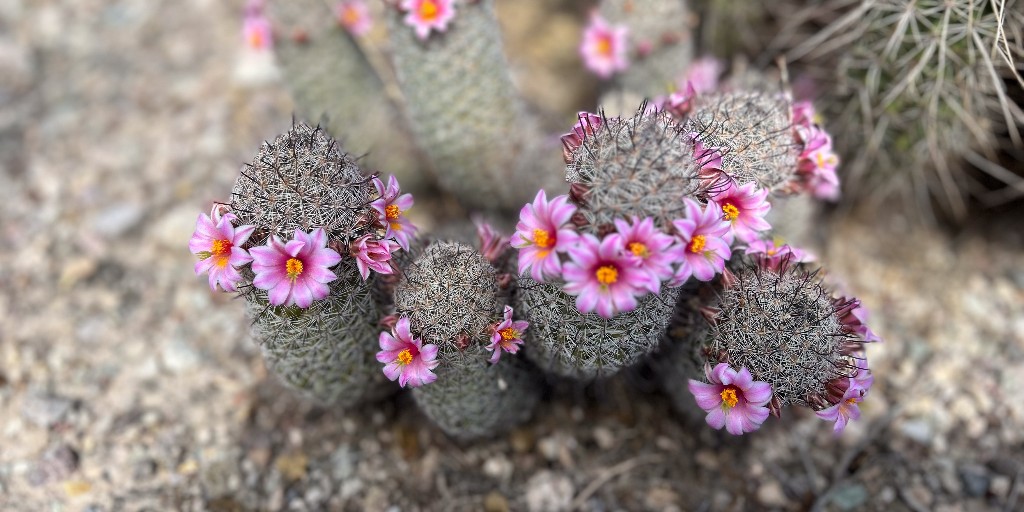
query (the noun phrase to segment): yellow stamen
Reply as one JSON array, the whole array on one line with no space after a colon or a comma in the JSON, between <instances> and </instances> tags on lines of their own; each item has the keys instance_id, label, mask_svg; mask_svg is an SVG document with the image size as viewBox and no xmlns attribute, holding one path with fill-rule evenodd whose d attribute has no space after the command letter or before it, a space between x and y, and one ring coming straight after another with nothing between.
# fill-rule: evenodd
<instances>
[{"instance_id":1,"label":"yellow stamen","mask_svg":"<svg viewBox=\"0 0 1024 512\"><path fill-rule=\"evenodd\" d=\"M397 361L398 362L403 365L407 365L411 363L413 359L410 349L405 349L398 354Z\"/></svg>"},{"instance_id":2,"label":"yellow stamen","mask_svg":"<svg viewBox=\"0 0 1024 512\"><path fill-rule=\"evenodd\" d=\"M846 398L845 402L850 405L857 403L857 401L856 397L851 397L847 399Z\"/></svg>"},{"instance_id":3,"label":"yellow stamen","mask_svg":"<svg viewBox=\"0 0 1024 512\"><path fill-rule=\"evenodd\" d=\"M646 245L638 242L633 242L628 244L628 248L633 255L643 258L647 258L649 255L649 251Z\"/></svg>"},{"instance_id":4,"label":"yellow stamen","mask_svg":"<svg viewBox=\"0 0 1024 512\"><path fill-rule=\"evenodd\" d=\"M359 12L353 7L349 5L343 8L342 19L343 24L348 26L355 25L359 21L360 17Z\"/></svg>"},{"instance_id":5,"label":"yellow stamen","mask_svg":"<svg viewBox=\"0 0 1024 512\"><path fill-rule=\"evenodd\" d=\"M303 271L303 263L299 259L293 258L289 258L286 262L286 271L289 278L294 281Z\"/></svg>"},{"instance_id":6,"label":"yellow stamen","mask_svg":"<svg viewBox=\"0 0 1024 512\"><path fill-rule=\"evenodd\" d=\"M550 248L553 244L552 237L548 231L540 229L534 229L533 232L534 244L542 248Z\"/></svg>"},{"instance_id":7,"label":"yellow stamen","mask_svg":"<svg viewBox=\"0 0 1024 512\"><path fill-rule=\"evenodd\" d=\"M606 265L598 268L595 274L598 281L603 285L607 285L616 283L618 278L618 272L616 267L610 265Z\"/></svg>"},{"instance_id":8,"label":"yellow stamen","mask_svg":"<svg viewBox=\"0 0 1024 512\"><path fill-rule=\"evenodd\" d=\"M251 48L256 49L261 49L264 47L263 38L261 31L257 30L253 30L249 36L249 44Z\"/></svg>"},{"instance_id":9,"label":"yellow stamen","mask_svg":"<svg viewBox=\"0 0 1024 512\"><path fill-rule=\"evenodd\" d=\"M397 205L391 204L385 207L385 213L387 221L392 221L399 218L401 211Z\"/></svg>"},{"instance_id":10,"label":"yellow stamen","mask_svg":"<svg viewBox=\"0 0 1024 512\"><path fill-rule=\"evenodd\" d=\"M610 36L601 36L597 43L597 53L603 56L611 56L613 51L613 45L612 40Z\"/></svg>"},{"instance_id":11,"label":"yellow stamen","mask_svg":"<svg viewBox=\"0 0 1024 512\"><path fill-rule=\"evenodd\" d=\"M730 408L732 408L736 406L738 402L738 396L735 387L731 386L727 386L720 394L724 404Z\"/></svg>"},{"instance_id":12,"label":"yellow stamen","mask_svg":"<svg viewBox=\"0 0 1024 512\"><path fill-rule=\"evenodd\" d=\"M506 328L498 331L503 340L508 341L515 339L520 338L521 334L520 332L510 327Z\"/></svg>"},{"instance_id":13,"label":"yellow stamen","mask_svg":"<svg viewBox=\"0 0 1024 512\"><path fill-rule=\"evenodd\" d=\"M705 247L706 243L706 235L695 235L692 239L690 243L689 248L690 252L695 253L699 253L703 251Z\"/></svg>"},{"instance_id":14,"label":"yellow stamen","mask_svg":"<svg viewBox=\"0 0 1024 512\"><path fill-rule=\"evenodd\" d=\"M435 19L438 15L439 10L437 5L434 0L424 0L420 5L419 13L421 18L426 21L431 21Z\"/></svg>"},{"instance_id":15,"label":"yellow stamen","mask_svg":"<svg viewBox=\"0 0 1024 512\"><path fill-rule=\"evenodd\" d=\"M726 219L732 221L739 217L739 210L736 206L731 203L727 203L723 204L722 209Z\"/></svg>"},{"instance_id":16,"label":"yellow stamen","mask_svg":"<svg viewBox=\"0 0 1024 512\"><path fill-rule=\"evenodd\" d=\"M396 222L390 222L389 224L392 230L397 231L398 231L402 230L402 226L400 223Z\"/></svg>"},{"instance_id":17,"label":"yellow stamen","mask_svg":"<svg viewBox=\"0 0 1024 512\"><path fill-rule=\"evenodd\" d=\"M211 246L210 253L214 256L221 256L229 254L231 251L232 245L229 240L213 240Z\"/></svg>"}]
</instances>

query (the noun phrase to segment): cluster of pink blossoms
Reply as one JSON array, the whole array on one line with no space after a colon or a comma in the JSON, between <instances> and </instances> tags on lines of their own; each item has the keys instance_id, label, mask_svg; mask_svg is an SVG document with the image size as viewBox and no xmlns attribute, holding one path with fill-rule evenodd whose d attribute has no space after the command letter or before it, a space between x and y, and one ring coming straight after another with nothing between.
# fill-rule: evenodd
<instances>
[{"instance_id":1,"label":"cluster of pink blossoms","mask_svg":"<svg viewBox=\"0 0 1024 512\"><path fill-rule=\"evenodd\" d=\"M399 8L407 14L402 21L408 26L412 27L421 40L426 40L432 30L442 33L446 31L449 23L453 20L456 14L454 0L402 0Z\"/></svg>"},{"instance_id":2,"label":"cluster of pink blossoms","mask_svg":"<svg viewBox=\"0 0 1024 512\"><path fill-rule=\"evenodd\" d=\"M757 232L771 228L763 218L768 209L765 193L757 192L753 186L732 187L721 190L703 206L693 199L684 198L686 216L672 222L672 234L659 231L651 218L615 219L614 229L600 238L592 234L580 234L570 221L577 209L564 194L549 201L544 191L539 191L533 202L522 207L517 229L510 242L511 246L519 250L518 272L541 282L557 279L564 281L564 292L576 297L576 308L583 313L595 312L605 318L636 308L638 299L649 293L659 293L663 282L672 287L679 286L692 277L707 282L722 271L732 252L730 247L735 239L756 239ZM575 131L563 137L563 144L570 145L578 135Z\"/></svg>"},{"instance_id":3,"label":"cluster of pink blossoms","mask_svg":"<svg viewBox=\"0 0 1024 512\"><path fill-rule=\"evenodd\" d=\"M834 201L839 197L839 181L836 171L840 160L833 150L831 137L816 121L816 115L812 104L807 101L800 101L793 104L793 114L794 136L802 148L798 164L799 187L817 198Z\"/></svg>"},{"instance_id":4,"label":"cluster of pink blossoms","mask_svg":"<svg viewBox=\"0 0 1024 512\"><path fill-rule=\"evenodd\" d=\"M698 406L708 413L706 421L713 429L720 429L724 426L730 434L739 435L757 430L769 415L768 403L771 399L773 393L770 384L760 381L754 381L752 376L746 368L735 370L726 363L719 363L712 369L708 365L705 369L705 375L709 383L705 383L692 379L688 380L688 389L695 396Z\"/></svg>"},{"instance_id":5,"label":"cluster of pink blossoms","mask_svg":"<svg viewBox=\"0 0 1024 512\"><path fill-rule=\"evenodd\" d=\"M432 371L441 363L437 358L439 347L435 344L425 343L411 332L409 319L403 316L399 318L391 330L382 332L379 337L380 350L376 355L377 360L385 365L383 371L386 377L392 381L398 380L400 387L418 387L435 381L437 377ZM491 352L490 363L495 364L499 361L502 353L516 354L523 343L523 336L529 325L527 321L513 320L513 307L505 306L502 319L488 327L490 342L485 348Z\"/></svg>"},{"instance_id":6,"label":"cluster of pink blossoms","mask_svg":"<svg viewBox=\"0 0 1024 512\"><path fill-rule=\"evenodd\" d=\"M268 301L275 306L296 306L305 308L329 295L329 283L338 278L330 269L342 261L342 255L328 246L328 235L322 227L307 233L296 228L291 239L286 241L273 234L264 245L245 250L244 246L255 229L250 225L234 226L238 216L226 211L226 206L216 205L210 215L201 214L189 243L190 251L199 258L194 269L197 275L208 272L210 288L216 292L218 286L225 291L234 292L243 278L238 268L250 263L254 276L252 284L255 288L268 291ZM375 176L373 182L380 197L369 204L377 214L378 232L365 234L349 244L349 255L355 259L362 278L366 281L371 270L381 274L395 273L391 263L392 252L400 248L407 249L416 232L416 228L403 213L414 204L411 194L401 194L397 181L392 176L386 186Z\"/></svg>"},{"instance_id":7,"label":"cluster of pink blossoms","mask_svg":"<svg viewBox=\"0 0 1024 512\"><path fill-rule=\"evenodd\" d=\"M629 66L628 55L628 28L624 25L611 25L594 11L591 16L590 21L583 33L579 51L587 69L604 79L609 79L614 73L626 70Z\"/></svg>"}]
</instances>

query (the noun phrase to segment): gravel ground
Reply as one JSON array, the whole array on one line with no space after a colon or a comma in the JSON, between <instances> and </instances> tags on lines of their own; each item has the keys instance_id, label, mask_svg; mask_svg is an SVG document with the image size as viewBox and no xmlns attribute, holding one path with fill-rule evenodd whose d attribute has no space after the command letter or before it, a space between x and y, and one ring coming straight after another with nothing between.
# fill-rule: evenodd
<instances>
[{"instance_id":1,"label":"gravel ground","mask_svg":"<svg viewBox=\"0 0 1024 512\"><path fill-rule=\"evenodd\" d=\"M238 4L206 0L171 2L74 0L0 0L0 409L0 510L209 510L561 510L914 510L1024 510L1024 276L1024 242L1019 223L983 223L955 234L913 227L887 212L863 212L823 226L822 260L874 311L873 326L888 342L870 348L877 383L861 420L836 440L828 425L803 411L790 411L755 434L737 439L683 421L640 372L591 387L556 387L527 426L483 442L460 446L429 425L405 395L350 413L306 404L268 376L257 349L247 338L242 305L195 278L186 244L198 213L226 195L241 160L290 121L291 104L279 84L248 88L236 81Z\"/></svg>"}]
</instances>

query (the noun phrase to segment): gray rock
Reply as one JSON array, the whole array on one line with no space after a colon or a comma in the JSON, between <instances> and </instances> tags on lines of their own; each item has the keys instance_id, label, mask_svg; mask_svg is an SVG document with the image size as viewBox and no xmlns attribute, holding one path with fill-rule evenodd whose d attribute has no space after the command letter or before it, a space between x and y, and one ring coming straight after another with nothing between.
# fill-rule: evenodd
<instances>
[{"instance_id":1,"label":"gray rock","mask_svg":"<svg viewBox=\"0 0 1024 512\"><path fill-rule=\"evenodd\" d=\"M55 395L41 394L30 394L25 398L21 409L22 417L28 421L42 428L49 428L64 419L73 404L72 400Z\"/></svg>"},{"instance_id":2,"label":"gray rock","mask_svg":"<svg viewBox=\"0 0 1024 512\"><path fill-rule=\"evenodd\" d=\"M67 479L79 466L79 455L74 449L64 443L53 447L44 452L33 468L29 471L26 477L29 483L34 486L39 486Z\"/></svg>"},{"instance_id":3,"label":"gray rock","mask_svg":"<svg viewBox=\"0 0 1024 512\"><path fill-rule=\"evenodd\" d=\"M974 465L964 465L959 468L959 474L965 489L968 496L973 497L980 497L985 495L989 488L991 477L985 467Z\"/></svg>"},{"instance_id":4,"label":"gray rock","mask_svg":"<svg viewBox=\"0 0 1024 512\"><path fill-rule=\"evenodd\" d=\"M840 509L846 511L858 509L867 501L868 495L866 488L859 484L853 484L840 487L833 492L830 499Z\"/></svg>"},{"instance_id":5,"label":"gray rock","mask_svg":"<svg viewBox=\"0 0 1024 512\"><path fill-rule=\"evenodd\" d=\"M933 433L933 428L927 420L919 418L906 421L900 426L900 430L903 435L915 441L924 445L928 445L932 441Z\"/></svg>"},{"instance_id":6,"label":"gray rock","mask_svg":"<svg viewBox=\"0 0 1024 512\"><path fill-rule=\"evenodd\" d=\"M540 471L530 478L526 485L526 501L528 510L532 512L552 512L569 511L574 493L574 486L570 479L565 475L548 471Z\"/></svg>"},{"instance_id":7,"label":"gray rock","mask_svg":"<svg viewBox=\"0 0 1024 512\"><path fill-rule=\"evenodd\" d=\"M135 227L143 220L144 211L140 205L133 203L121 203L109 207L94 215L91 222L91 226L96 233L111 238L117 238L122 236Z\"/></svg>"},{"instance_id":8,"label":"gray rock","mask_svg":"<svg viewBox=\"0 0 1024 512\"><path fill-rule=\"evenodd\" d=\"M200 356L190 344L179 338L176 338L163 345L162 356L164 366L170 371L174 373L180 373L191 369L198 365L200 361Z\"/></svg>"}]
</instances>

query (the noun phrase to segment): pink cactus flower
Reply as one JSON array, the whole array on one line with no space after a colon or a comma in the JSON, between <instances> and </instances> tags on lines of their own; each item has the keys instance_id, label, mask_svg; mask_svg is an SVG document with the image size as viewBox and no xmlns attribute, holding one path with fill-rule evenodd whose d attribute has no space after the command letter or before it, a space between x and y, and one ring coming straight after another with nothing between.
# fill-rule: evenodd
<instances>
[{"instance_id":1,"label":"pink cactus flower","mask_svg":"<svg viewBox=\"0 0 1024 512\"><path fill-rule=\"evenodd\" d=\"M522 337L529 325L527 321L513 321L513 308L506 305L504 309L504 316L502 321L493 328L493 333L491 337L491 342L486 348L493 352L489 360L493 364L498 362L503 351L512 354L516 354L523 343Z\"/></svg>"},{"instance_id":2,"label":"pink cactus flower","mask_svg":"<svg viewBox=\"0 0 1024 512\"><path fill-rule=\"evenodd\" d=\"M725 188L712 195L714 202L720 206L725 219L730 223L733 232L739 240L748 241L758 240L759 233L771 229L770 225L764 218L771 207L767 200L768 189L759 189L755 183L751 182L738 187L730 180Z\"/></svg>"},{"instance_id":3,"label":"pink cactus flower","mask_svg":"<svg viewBox=\"0 0 1024 512\"><path fill-rule=\"evenodd\" d=\"M382 332L379 337L379 344L382 350L376 354L377 361L385 364L383 372L388 379L392 381L398 380L400 387L417 387L436 381L436 375L431 371L441 363L437 360L438 346L434 344L423 344L421 338L414 338L410 330L410 323L408 318L402 317L397 322L391 333Z\"/></svg>"},{"instance_id":4,"label":"pink cactus flower","mask_svg":"<svg viewBox=\"0 0 1024 512\"><path fill-rule=\"evenodd\" d=\"M640 268L631 256L627 257L620 237L610 235L599 241L594 235L585 234L576 246L569 249L570 261L564 265L563 274L566 283L563 289L567 294L575 296L577 309L582 313L596 312L602 318L611 318L617 313L635 309L637 304L636 297L655 286L655 278Z\"/></svg>"},{"instance_id":5,"label":"pink cactus flower","mask_svg":"<svg viewBox=\"0 0 1024 512\"><path fill-rule=\"evenodd\" d=\"M859 419L860 413L858 403L862 402L865 390L858 385L856 381L850 379L849 386L840 401L834 405L825 409L814 412L818 417L827 421L835 421L834 433L838 435L843 431L849 421Z\"/></svg>"},{"instance_id":6,"label":"pink cactus flower","mask_svg":"<svg viewBox=\"0 0 1024 512\"><path fill-rule=\"evenodd\" d=\"M688 86L693 89L696 93L702 94L714 92L718 87L720 77L724 68L723 62L717 58L711 57L702 57L692 62L686 72L685 77L679 84L681 89L685 89Z\"/></svg>"},{"instance_id":7,"label":"pink cactus flower","mask_svg":"<svg viewBox=\"0 0 1024 512\"><path fill-rule=\"evenodd\" d=\"M572 161L571 155L582 143L586 136L594 134L603 124L602 116L582 111L577 113L578 121L571 131L561 136L561 141L563 145L563 155L566 162L568 163Z\"/></svg>"},{"instance_id":8,"label":"pink cactus flower","mask_svg":"<svg viewBox=\"0 0 1024 512\"><path fill-rule=\"evenodd\" d=\"M371 30L373 22L368 8L366 4L363 0L346 0L338 2L335 7L335 11L339 24L345 28L348 32L354 36L363 36Z\"/></svg>"},{"instance_id":9,"label":"pink cactus flower","mask_svg":"<svg viewBox=\"0 0 1024 512\"><path fill-rule=\"evenodd\" d=\"M270 52L273 48L273 30L270 22L262 13L261 9L254 9L245 16L243 23L243 41L248 49L258 52Z\"/></svg>"},{"instance_id":10,"label":"pink cactus flower","mask_svg":"<svg viewBox=\"0 0 1024 512\"><path fill-rule=\"evenodd\" d=\"M709 426L717 430L724 426L730 434L739 435L757 430L769 415L768 403L772 396L772 389L768 383L754 380L749 371L744 367L738 371L734 370L726 363L719 363L712 369L706 367L705 372L708 384L690 378L688 385L690 392L695 396L698 406L708 413L706 420Z\"/></svg>"},{"instance_id":11,"label":"pink cactus flower","mask_svg":"<svg viewBox=\"0 0 1024 512\"><path fill-rule=\"evenodd\" d=\"M480 217L474 217L473 221L476 227L481 254L491 263L497 262L509 249L509 238L504 236L496 230L488 223Z\"/></svg>"},{"instance_id":12,"label":"pink cactus flower","mask_svg":"<svg viewBox=\"0 0 1024 512\"><path fill-rule=\"evenodd\" d=\"M853 305L841 316L840 321L845 325L853 332L858 335L866 342L878 342L883 341L866 324L869 314L867 310L860 301L855 299Z\"/></svg>"},{"instance_id":13,"label":"pink cactus flower","mask_svg":"<svg viewBox=\"0 0 1024 512\"><path fill-rule=\"evenodd\" d=\"M591 17L590 23L585 29L579 50L586 68L604 79L610 78L615 72L622 71L628 68L627 47L628 27L621 25L612 26L595 12Z\"/></svg>"},{"instance_id":14,"label":"pink cactus flower","mask_svg":"<svg viewBox=\"0 0 1024 512\"><path fill-rule=\"evenodd\" d=\"M455 16L455 0L402 0L401 9L407 13L403 21L406 25L413 27L417 35L421 40L425 40L429 35L432 29L440 33L446 31L449 23Z\"/></svg>"},{"instance_id":15,"label":"pink cactus flower","mask_svg":"<svg viewBox=\"0 0 1024 512\"><path fill-rule=\"evenodd\" d=\"M294 304L301 308L307 308L316 300L324 299L330 293L328 284L338 278L329 268L342 261L340 254L326 246L327 235L323 228L318 228L309 234L296 230L292 240L285 243L275 235L264 246L252 248L250 252L253 258L252 269L256 274L252 284L257 288L268 291L268 298L270 303L277 306Z\"/></svg>"},{"instance_id":16,"label":"pink cactus flower","mask_svg":"<svg viewBox=\"0 0 1024 512\"><path fill-rule=\"evenodd\" d=\"M647 289L652 293L659 294L661 281L670 279L674 273L673 264L678 252L674 246L676 242L675 238L659 231L655 226L652 218L648 217L642 220L634 218L631 223L621 219L615 219L616 233L609 235L619 238L619 242L624 249L627 258L633 260L635 265L651 276Z\"/></svg>"},{"instance_id":17,"label":"pink cactus flower","mask_svg":"<svg viewBox=\"0 0 1024 512\"><path fill-rule=\"evenodd\" d=\"M399 184L395 176L390 176L386 187L379 178L373 177L373 183L380 197L369 204L377 212L379 222L386 227L385 238L394 238L402 249L408 251L410 242L415 238L418 229L405 214L414 204L413 196L409 193L401 194Z\"/></svg>"},{"instance_id":18,"label":"pink cactus flower","mask_svg":"<svg viewBox=\"0 0 1024 512\"><path fill-rule=\"evenodd\" d=\"M557 196L548 203L544 189L540 190L532 203L524 205L520 212L520 220L517 224L517 229L510 242L512 247L519 249L518 270L520 275L529 270L533 280L543 281L547 278L559 275L562 271L562 265L558 254L566 251L578 240L578 236L572 226L567 224L576 210L565 195Z\"/></svg>"},{"instance_id":19,"label":"pink cactus flower","mask_svg":"<svg viewBox=\"0 0 1024 512\"><path fill-rule=\"evenodd\" d=\"M816 125L806 128L797 129L798 137L805 145L798 162L798 173L805 189L815 197L832 201L837 200L839 196L839 181L836 172L839 162L838 157L833 150L831 138L828 133Z\"/></svg>"},{"instance_id":20,"label":"pink cactus flower","mask_svg":"<svg viewBox=\"0 0 1024 512\"><path fill-rule=\"evenodd\" d=\"M379 240L368 234L358 239L350 244L350 253L356 260L357 266L361 276L364 281L368 279L371 270L384 275L393 274L394 270L391 264L392 252L398 250L399 246L394 240Z\"/></svg>"},{"instance_id":21,"label":"pink cactus flower","mask_svg":"<svg viewBox=\"0 0 1024 512\"><path fill-rule=\"evenodd\" d=\"M868 362L866 357L859 357L855 359L856 372L851 380L853 385L860 387L863 391L863 395L866 396L874 381L873 376L868 366Z\"/></svg>"},{"instance_id":22,"label":"pink cactus flower","mask_svg":"<svg viewBox=\"0 0 1024 512\"><path fill-rule=\"evenodd\" d=\"M814 261L816 257L809 252L802 249L785 244L781 239L760 239L747 242L747 246L743 253L747 255L756 255L764 261L772 268L779 268L783 261L787 261L791 263L800 263Z\"/></svg>"},{"instance_id":23,"label":"pink cactus flower","mask_svg":"<svg viewBox=\"0 0 1024 512\"><path fill-rule=\"evenodd\" d=\"M724 269L725 261L731 257L730 240L730 223L722 218L721 207L711 200L703 210L699 204L691 198L685 198L686 218L673 220L673 225L681 242L679 253L680 266L669 285L679 286L688 279L691 275L701 281L709 281L718 273Z\"/></svg>"},{"instance_id":24,"label":"pink cactus flower","mask_svg":"<svg viewBox=\"0 0 1024 512\"><path fill-rule=\"evenodd\" d=\"M686 117L694 107L694 102L697 92L693 84L687 81L682 86L679 90L671 93L664 101L663 108L677 118L681 119Z\"/></svg>"},{"instance_id":25,"label":"pink cactus flower","mask_svg":"<svg viewBox=\"0 0 1024 512\"><path fill-rule=\"evenodd\" d=\"M793 125L798 134L803 133L812 128L817 122L817 115L812 102L808 101L798 101L793 103L792 110Z\"/></svg>"},{"instance_id":26,"label":"pink cactus flower","mask_svg":"<svg viewBox=\"0 0 1024 512\"><path fill-rule=\"evenodd\" d=\"M199 261L195 263L194 268L196 275L208 272L208 279L211 290L216 291L219 284L222 289L229 292L236 292L236 284L243 279L237 267L253 261L252 257L242 246L254 232L254 227L247 225L236 227L231 222L238 220L234 214L228 213L221 214L219 208L214 207L214 219L204 213L198 216L195 230L189 242L189 251L199 257Z\"/></svg>"}]
</instances>

